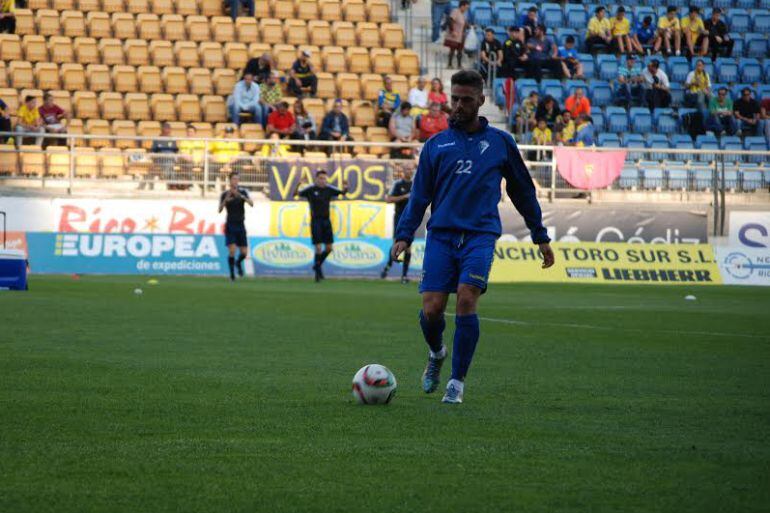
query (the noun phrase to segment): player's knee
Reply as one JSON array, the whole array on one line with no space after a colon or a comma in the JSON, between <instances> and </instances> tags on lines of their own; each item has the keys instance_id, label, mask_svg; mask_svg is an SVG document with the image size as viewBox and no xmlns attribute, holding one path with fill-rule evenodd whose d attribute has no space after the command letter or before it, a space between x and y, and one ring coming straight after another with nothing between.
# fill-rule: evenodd
<instances>
[{"instance_id":1,"label":"player's knee","mask_svg":"<svg viewBox=\"0 0 770 513\"><path fill-rule=\"evenodd\" d=\"M438 320L442 316L444 312L445 305L443 301L439 298L423 298L423 313L426 318L430 321Z\"/></svg>"},{"instance_id":2,"label":"player's knee","mask_svg":"<svg viewBox=\"0 0 770 513\"><path fill-rule=\"evenodd\" d=\"M456 311L458 315L466 315L475 314L479 295L473 291L464 288L458 289L457 298Z\"/></svg>"}]
</instances>

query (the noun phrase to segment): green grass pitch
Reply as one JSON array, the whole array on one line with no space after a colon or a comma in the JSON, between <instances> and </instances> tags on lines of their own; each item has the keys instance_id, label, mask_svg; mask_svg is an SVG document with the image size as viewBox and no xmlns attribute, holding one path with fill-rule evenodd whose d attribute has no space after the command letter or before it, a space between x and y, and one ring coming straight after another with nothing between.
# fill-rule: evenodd
<instances>
[{"instance_id":1,"label":"green grass pitch","mask_svg":"<svg viewBox=\"0 0 770 513\"><path fill-rule=\"evenodd\" d=\"M248 280L233 285L222 279L162 278L155 287L138 277L59 277L33 277L29 293L0 293L0 511L9 513L80 512L412 512L767 512L770 507L770 290L760 288L543 285L494 285L481 301L482 337L468 378L463 406L442 405L440 392L427 397L418 386L426 354L417 322L419 299L414 285L362 281ZM379 362L393 370L400 384L394 402L385 408L354 405L349 380L361 365ZM453 324L450 317L446 337L451 347ZM683 301L689 292L698 295L695 302Z\"/></svg>"}]
</instances>

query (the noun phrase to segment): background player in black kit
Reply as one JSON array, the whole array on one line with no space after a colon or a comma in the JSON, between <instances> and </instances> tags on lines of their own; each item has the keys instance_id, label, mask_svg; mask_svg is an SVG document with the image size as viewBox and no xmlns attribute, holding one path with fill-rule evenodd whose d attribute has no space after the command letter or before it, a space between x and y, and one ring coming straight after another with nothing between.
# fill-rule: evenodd
<instances>
[{"instance_id":1,"label":"background player in black kit","mask_svg":"<svg viewBox=\"0 0 770 513\"><path fill-rule=\"evenodd\" d=\"M347 193L347 185L343 183L343 191L333 186L328 185L328 177L325 171L321 170L316 173L314 184L299 191L299 185L295 191L295 196L299 196L307 199L310 205L311 221L311 232L312 242L315 247L315 262L313 267L316 283L324 278L322 267L323 263L333 250L333 232L330 217L330 201L336 197Z\"/></svg>"},{"instance_id":2,"label":"background player in black kit","mask_svg":"<svg viewBox=\"0 0 770 513\"><path fill-rule=\"evenodd\" d=\"M405 168L402 172L402 178L394 182L388 195L386 195L386 203L395 203L395 210L393 224L393 231L395 232L402 214L408 202L412 186L412 169ZM401 283L408 283L407 275L411 258L411 250L408 246L404 253L404 258L402 266L402 274ZM385 279L393 263L393 258L390 254L388 261L385 267L381 273L381 278Z\"/></svg>"},{"instance_id":3,"label":"background player in black kit","mask_svg":"<svg viewBox=\"0 0 770 513\"><path fill-rule=\"evenodd\" d=\"M239 176L236 172L229 175L230 188L220 195L219 212L221 213L223 209L227 209L227 215L225 227L225 237L229 252L228 261L231 280L235 281L235 271L236 265L239 276L244 276L242 264L248 253L247 235L244 222L245 216L245 202L253 207L253 202L250 198L247 190L239 186ZM240 254L236 263L235 259L236 247L240 248Z\"/></svg>"}]
</instances>

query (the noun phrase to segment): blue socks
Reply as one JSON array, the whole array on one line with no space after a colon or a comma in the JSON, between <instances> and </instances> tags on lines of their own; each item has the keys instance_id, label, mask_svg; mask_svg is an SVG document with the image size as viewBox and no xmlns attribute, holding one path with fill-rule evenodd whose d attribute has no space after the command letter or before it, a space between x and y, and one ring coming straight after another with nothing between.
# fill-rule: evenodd
<instances>
[{"instance_id":1,"label":"blue socks","mask_svg":"<svg viewBox=\"0 0 770 513\"><path fill-rule=\"evenodd\" d=\"M479 327L479 320L476 314L469 315L458 315L455 317L456 327L452 357L452 371L451 378L456 380L463 381L467 373L471 363L479 337L480 332Z\"/></svg>"},{"instance_id":2,"label":"blue socks","mask_svg":"<svg viewBox=\"0 0 770 513\"><path fill-rule=\"evenodd\" d=\"M445 320L443 314L439 320L430 321L426 318L422 310L419 313L420 325L427 343L433 353L438 353L441 351L443 344L443 340L442 338L445 327Z\"/></svg>"}]
</instances>

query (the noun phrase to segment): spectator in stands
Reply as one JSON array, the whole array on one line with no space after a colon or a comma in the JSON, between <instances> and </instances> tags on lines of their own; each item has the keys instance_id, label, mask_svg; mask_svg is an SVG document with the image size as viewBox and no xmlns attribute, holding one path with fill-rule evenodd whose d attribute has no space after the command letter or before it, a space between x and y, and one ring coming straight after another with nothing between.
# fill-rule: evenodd
<instances>
[{"instance_id":1,"label":"spectator in stands","mask_svg":"<svg viewBox=\"0 0 770 513\"><path fill-rule=\"evenodd\" d=\"M330 141L348 141L352 140L349 134L349 122L347 117L342 110L342 99L337 99L334 104L332 111L326 114L321 125L320 139ZM331 148L326 147L330 150Z\"/></svg>"},{"instance_id":2,"label":"spectator in stands","mask_svg":"<svg viewBox=\"0 0 770 513\"><path fill-rule=\"evenodd\" d=\"M468 11L470 4L468 0L461 0L458 7L453 10L449 17L449 26L445 37L444 46L449 47L448 68L452 68L452 59L456 54L457 67L462 69L462 58L465 36L468 29L468 24L465 13Z\"/></svg>"},{"instance_id":3,"label":"spectator in stands","mask_svg":"<svg viewBox=\"0 0 770 513\"><path fill-rule=\"evenodd\" d=\"M671 102L670 85L667 75L659 66L659 61L656 59L652 59L642 74L644 79L643 86L645 90L645 101L652 112L656 108L662 108L669 107Z\"/></svg>"},{"instance_id":4,"label":"spectator in stands","mask_svg":"<svg viewBox=\"0 0 770 513\"><path fill-rule=\"evenodd\" d=\"M152 155L152 160L156 171L151 175L158 176L165 180L169 180L173 178L173 173L176 159L175 155L179 152L175 139L166 139L164 140L158 139L153 141L150 151ZM169 138L172 136L170 123L164 121L161 126L161 132L160 136L164 138Z\"/></svg>"},{"instance_id":5,"label":"spectator in stands","mask_svg":"<svg viewBox=\"0 0 770 513\"><path fill-rule=\"evenodd\" d=\"M179 151L181 168L186 176L192 178L192 170L196 167L203 167L205 155L205 142L202 140L193 140L197 138L197 131L194 125L190 124L187 127L187 139L180 141L179 146Z\"/></svg>"},{"instance_id":6,"label":"spectator in stands","mask_svg":"<svg viewBox=\"0 0 770 513\"><path fill-rule=\"evenodd\" d=\"M567 35L564 46L559 48L558 53L562 70L562 75L568 79L584 79L583 72L583 65L578 59L578 52L575 46L575 38L571 35Z\"/></svg>"},{"instance_id":7,"label":"spectator in stands","mask_svg":"<svg viewBox=\"0 0 770 513\"><path fill-rule=\"evenodd\" d=\"M431 0L431 26L432 24L431 39L432 43L438 43L439 41L441 28L449 17L451 12L450 0Z\"/></svg>"},{"instance_id":8,"label":"spectator in stands","mask_svg":"<svg viewBox=\"0 0 770 513\"><path fill-rule=\"evenodd\" d=\"M263 144L260 151L260 156L265 157L276 157L281 158L290 156L291 152L291 147L288 145L280 143L281 138L278 133L272 133L269 139L275 142Z\"/></svg>"},{"instance_id":9,"label":"spectator in stands","mask_svg":"<svg viewBox=\"0 0 770 513\"><path fill-rule=\"evenodd\" d=\"M400 142L409 143L417 140L419 136L416 126L415 119L410 113L412 105L408 102L403 102L396 113L391 117L389 124L389 134L393 142ZM394 147L391 151L391 158L406 158L412 155L412 148L406 148Z\"/></svg>"},{"instance_id":10,"label":"spectator in stands","mask_svg":"<svg viewBox=\"0 0 770 513\"><path fill-rule=\"evenodd\" d=\"M312 97L315 97L317 90L317 77L312 63L310 62L311 54L307 49L300 52L299 58L294 63L289 71L288 91L300 98L308 94Z\"/></svg>"},{"instance_id":11,"label":"spectator in stands","mask_svg":"<svg viewBox=\"0 0 770 513\"><path fill-rule=\"evenodd\" d=\"M0 0L0 33L15 34L16 30L15 5L15 0Z\"/></svg>"},{"instance_id":12,"label":"spectator in stands","mask_svg":"<svg viewBox=\"0 0 770 513\"><path fill-rule=\"evenodd\" d=\"M719 56L726 57L731 56L734 44L734 42L729 35L727 25L720 19L722 11L719 7L714 7L710 18L704 22L704 27L708 34L708 44L712 58L715 59Z\"/></svg>"},{"instance_id":13,"label":"spectator in stands","mask_svg":"<svg viewBox=\"0 0 770 513\"><path fill-rule=\"evenodd\" d=\"M522 134L533 129L536 125L536 113L539 109L539 96L538 92L533 90L526 99L523 100L516 114L516 130L518 134Z\"/></svg>"},{"instance_id":14,"label":"spectator in stands","mask_svg":"<svg viewBox=\"0 0 770 513\"><path fill-rule=\"evenodd\" d=\"M527 49L524 36L524 30L519 27L512 26L507 29L509 37L505 42L503 46L503 63L501 77L510 78L515 78L516 69L521 68L526 68L528 58Z\"/></svg>"},{"instance_id":15,"label":"spectator in stands","mask_svg":"<svg viewBox=\"0 0 770 513\"><path fill-rule=\"evenodd\" d=\"M555 77L561 78L561 64L557 57L557 48L550 39L545 36L546 29L543 25L539 25L535 31L535 35L527 41L528 53L527 68L529 77L534 78L539 81L542 77L543 70L545 70Z\"/></svg>"},{"instance_id":16,"label":"spectator in stands","mask_svg":"<svg viewBox=\"0 0 770 513\"><path fill-rule=\"evenodd\" d=\"M39 113L43 120L46 132L51 133L65 133L66 129L63 121L69 119L68 113L59 106L54 103L53 96L49 93L44 94L44 100L43 104L39 109ZM63 139L59 142L65 142Z\"/></svg>"},{"instance_id":17,"label":"spectator in stands","mask_svg":"<svg viewBox=\"0 0 770 513\"><path fill-rule=\"evenodd\" d=\"M411 115L416 116L422 114L427 113L429 101L429 92L426 87L427 83L425 77L418 77L416 86L409 91L408 100L412 107Z\"/></svg>"},{"instance_id":18,"label":"spectator in stands","mask_svg":"<svg viewBox=\"0 0 770 513\"><path fill-rule=\"evenodd\" d=\"M225 3L226 8L229 4L229 11L233 21L239 16L243 16L247 15L250 17L254 17L255 13L255 9L254 0L226 0Z\"/></svg>"},{"instance_id":19,"label":"spectator in stands","mask_svg":"<svg viewBox=\"0 0 770 513\"><path fill-rule=\"evenodd\" d=\"M441 107L442 111L448 112L451 110L449 106L447 96L443 89L443 85L442 81L438 78L433 78L431 82L431 90L428 95L429 103L438 103Z\"/></svg>"},{"instance_id":20,"label":"spectator in stands","mask_svg":"<svg viewBox=\"0 0 770 513\"><path fill-rule=\"evenodd\" d=\"M34 96L27 95L24 100L24 104L20 106L17 112L17 118L16 133L18 134L17 141L17 146L21 145L25 135L30 134L44 134L45 130L43 120L40 115L39 110L36 104L37 100ZM35 136L35 145L42 146L43 139L42 135Z\"/></svg>"},{"instance_id":21,"label":"spectator in stands","mask_svg":"<svg viewBox=\"0 0 770 513\"><path fill-rule=\"evenodd\" d=\"M594 143L594 128L591 116L584 114L578 119L575 136L573 142L575 146L581 147L592 146Z\"/></svg>"},{"instance_id":22,"label":"spectator in stands","mask_svg":"<svg viewBox=\"0 0 770 513\"><path fill-rule=\"evenodd\" d=\"M632 52L635 51L642 55L645 53L645 46L648 50L653 45L655 37L656 31L652 24L652 17L647 14L641 21L637 21L633 32L631 36Z\"/></svg>"},{"instance_id":23,"label":"spectator in stands","mask_svg":"<svg viewBox=\"0 0 770 513\"><path fill-rule=\"evenodd\" d=\"M232 94L228 101L231 121L237 125L242 124L242 118L247 118L253 122L257 123L261 123L263 119L263 109L260 100L260 88L258 84L254 82L253 74L245 73L242 80L236 83Z\"/></svg>"},{"instance_id":24,"label":"spectator in stands","mask_svg":"<svg viewBox=\"0 0 770 513\"><path fill-rule=\"evenodd\" d=\"M519 25L523 31L523 36L525 41L534 36L538 25L540 25L538 14L538 8L534 6L530 6L524 15L521 16Z\"/></svg>"},{"instance_id":25,"label":"spectator in stands","mask_svg":"<svg viewBox=\"0 0 770 513\"><path fill-rule=\"evenodd\" d=\"M289 110L289 106L287 102L280 102L277 107L268 117L266 131L267 135L271 137L273 133L276 133L283 139L291 137L295 130L295 120L294 116Z\"/></svg>"},{"instance_id":26,"label":"spectator in stands","mask_svg":"<svg viewBox=\"0 0 770 513\"><path fill-rule=\"evenodd\" d=\"M578 119L582 114L591 114L591 105L589 99L585 95L582 87L576 87L574 93L565 100L565 109L571 113L573 119Z\"/></svg>"},{"instance_id":27,"label":"spectator in stands","mask_svg":"<svg viewBox=\"0 0 770 513\"><path fill-rule=\"evenodd\" d=\"M10 133L12 130L12 126L7 104L0 98L0 133L5 132ZM2 135L0 138L0 143L7 143L12 137L9 135Z\"/></svg>"},{"instance_id":28,"label":"spectator in stands","mask_svg":"<svg viewBox=\"0 0 770 513\"><path fill-rule=\"evenodd\" d=\"M752 96L752 90L747 87L742 89L740 98L734 102L734 116L740 123L741 136L753 136L757 135L760 112L761 111L759 102Z\"/></svg>"},{"instance_id":29,"label":"spectator in stands","mask_svg":"<svg viewBox=\"0 0 770 513\"><path fill-rule=\"evenodd\" d=\"M705 64L702 59L698 59L695 69L688 73L685 82L685 93L684 102L686 107L696 107L705 115L708 110L708 105L711 94L711 80L705 68Z\"/></svg>"},{"instance_id":30,"label":"spectator in stands","mask_svg":"<svg viewBox=\"0 0 770 513\"><path fill-rule=\"evenodd\" d=\"M709 103L709 116L706 122L706 129L712 131L718 136L724 132L728 135L734 135L737 131L738 127L734 116L733 103L726 87L721 87L718 91L717 96L712 98Z\"/></svg>"},{"instance_id":31,"label":"spectator in stands","mask_svg":"<svg viewBox=\"0 0 770 513\"><path fill-rule=\"evenodd\" d=\"M250 74L254 77L254 81L260 84L264 83L271 74L273 69L275 66L272 58L269 53L264 53L259 57L251 58L247 63L243 71L243 75Z\"/></svg>"},{"instance_id":32,"label":"spectator in stands","mask_svg":"<svg viewBox=\"0 0 770 513\"><path fill-rule=\"evenodd\" d=\"M661 17L658 21L658 28L654 45L654 53L660 52L661 44L665 47L666 54L671 55L672 41L677 56L681 54L681 26L680 21L677 15L678 11L677 7L673 6L668 6L666 16Z\"/></svg>"},{"instance_id":33,"label":"spectator in stands","mask_svg":"<svg viewBox=\"0 0 770 513\"><path fill-rule=\"evenodd\" d=\"M630 22L625 13L625 7L621 6L617 8L616 15L611 21L611 26L612 44L616 52L620 54L631 53L633 49L630 33Z\"/></svg>"},{"instance_id":34,"label":"spectator in stands","mask_svg":"<svg viewBox=\"0 0 770 513\"><path fill-rule=\"evenodd\" d=\"M770 144L770 96L763 98L760 105L760 126L763 126L764 135L767 140L768 144Z\"/></svg>"},{"instance_id":35,"label":"spectator in stands","mask_svg":"<svg viewBox=\"0 0 770 513\"><path fill-rule=\"evenodd\" d=\"M595 10L595 15L589 21L586 34L585 46L588 53L597 54L597 48L605 48L610 46L612 42L612 27L611 23L606 17L606 9L602 6L598 6Z\"/></svg>"},{"instance_id":36,"label":"spectator in stands","mask_svg":"<svg viewBox=\"0 0 770 513\"><path fill-rule=\"evenodd\" d=\"M495 69L494 75L498 77L502 69L503 59L503 48L501 43L495 37L494 29L488 28L485 31L485 36L480 47L480 72L485 81L487 80L490 75L493 68Z\"/></svg>"},{"instance_id":37,"label":"spectator in stands","mask_svg":"<svg viewBox=\"0 0 770 513\"><path fill-rule=\"evenodd\" d=\"M696 55L696 47L700 50L699 55L703 56L708 53L708 47L709 43L708 36L704 23L700 15L700 9L696 6L690 6L688 16L682 18L680 24L684 39L691 57Z\"/></svg>"},{"instance_id":38,"label":"spectator in stands","mask_svg":"<svg viewBox=\"0 0 770 513\"><path fill-rule=\"evenodd\" d=\"M546 120L543 118L538 118L536 127L532 130L532 137L531 141L533 145L542 146L551 146L553 142L552 130L548 126ZM529 152L528 157L529 160L536 160L540 161L546 159L546 152L539 150L536 152Z\"/></svg>"},{"instance_id":39,"label":"spectator in stands","mask_svg":"<svg viewBox=\"0 0 770 513\"><path fill-rule=\"evenodd\" d=\"M557 122L560 115L560 110L557 105L555 99L550 95L546 95L538 106L535 115L536 120L544 119L549 128L554 128L556 122Z\"/></svg>"},{"instance_id":40,"label":"spectator in stands","mask_svg":"<svg viewBox=\"0 0 770 513\"><path fill-rule=\"evenodd\" d=\"M298 98L293 105L293 111L295 122L294 131L292 135L292 139L303 140L316 140L318 132L316 122L314 118L306 109L302 100Z\"/></svg>"},{"instance_id":41,"label":"spectator in stands","mask_svg":"<svg viewBox=\"0 0 770 513\"><path fill-rule=\"evenodd\" d=\"M279 74L277 70L273 70L268 78L261 87L260 102L262 106L262 119L258 121L260 122L264 128L266 125L267 118L271 112L277 109L277 105L282 101L283 95L283 91L279 79Z\"/></svg>"},{"instance_id":42,"label":"spectator in stands","mask_svg":"<svg viewBox=\"0 0 770 513\"><path fill-rule=\"evenodd\" d=\"M448 128L448 117L446 113L442 112L441 105L435 102L431 102L428 113L420 116L418 124L419 134L419 139L422 143L432 136Z\"/></svg>"},{"instance_id":43,"label":"spectator in stands","mask_svg":"<svg viewBox=\"0 0 770 513\"><path fill-rule=\"evenodd\" d=\"M560 120L556 123L554 131L556 132L555 141L560 145L571 145L576 133L576 127L569 110L562 111Z\"/></svg>"},{"instance_id":44,"label":"spectator in stands","mask_svg":"<svg viewBox=\"0 0 770 513\"><path fill-rule=\"evenodd\" d=\"M625 64L618 69L618 75L617 82L615 86L615 104L622 106L628 109L633 104L641 103L642 92L644 80L642 67L637 61L636 57L632 55L628 55Z\"/></svg>"},{"instance_id":45,"label":"spectator in stands","mask_svg":"<svg viewBox=\"0 0 770 513\"><path fill-rule=\"evenodd\" d=\"M212 172L216 175L222 173L238 172L239 164L241 152L240 145L235 139L235 130L233 126L227 126L224 130L223 139L217 140L211 143L211 155L213 161L211 165Z\"/></svg>"},{"instance_id":46,"label":"spectator in stands","mask_svg":"<svg viewBox=\"0 0 770 513\"><path fill-rule=\"evenodd\" d=\"M385 76L383 83L383 89L380 90L378 95L377 114L377 118L376 125L382 127L388 127L391 115L399 106L401 102L400 94L393 90L393 85L391 77Z\"/></svg>"}]
</instances>

